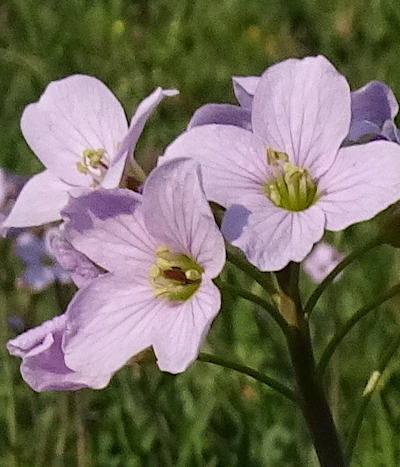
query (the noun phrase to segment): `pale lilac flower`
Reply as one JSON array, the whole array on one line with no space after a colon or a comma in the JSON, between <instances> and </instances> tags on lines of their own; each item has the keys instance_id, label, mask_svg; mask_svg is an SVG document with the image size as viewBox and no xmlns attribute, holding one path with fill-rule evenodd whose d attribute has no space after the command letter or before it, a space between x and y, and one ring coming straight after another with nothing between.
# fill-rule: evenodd
<instances>
[{"instance_id":1,"label":"pale lilac flower","mask_svg":"<svg viewBox=\"0 0 400 467\"><path fill-rule=\"evenodd\" d=\"M64 232L61 228L55 228L47 230L45 237L46 249L57 261L61 266L70 276L76 286L80 288L86 286L95 278L99 276L100 272L98 268L84 255L78 251L66 240Z\"/></svg>"},{"instance_id":2,"label":"pale lilac flower","mask_svg":"<svg viewBox=\"0 0 400 467\"><path fill-rule=\"evenodd\" d=\"M44 239L38 237L30 232L26 231L18 234L15 238L14 245L14 249L17 255L21 258L25 265L25 268L22 276L20 279L21 284L25 285L31 288L35 291L40 291L52 284L56 280L62 283L66 283L70 281L70 276L64 269L51 258L46 250Z\"/></svg>"},{"instance_id":3,"label":"pale lilac flower","mask_svg":"<svg viewBox=\"0 0 400 467\"><path fill-rule=\"evenodd\" d=\"M350 91L346 81L323 56L301 59L290 59L270 67L261 77L252 102L252 132L239 127L227 125L205 125L195 127L185 132L170 145L159 162L182 156L191 157L201 163L207 198L227 208L222 225L222 230L227 239L243 250L249 261L262 270L279 270L292 261L301 262L326 229L336 231L360 221L367 220L400 198L400 147L394 143L379 141L339 149L349 130L351 113L350 106Z\"/></svg>"},{"instance_id":4,"label":"pale lilac flower","mask_svg":"<svg viewBox=\"0 0 400 467\"><path fill-rule=\"evenodd\" d=\"M108 378L134 355L152 345L160 369L173 373L183 372L196 358L199 348L220 306L220 294L211 279L217 276L223 267L225 256L224 243L205 198L199 178L199 166L189 159L181 159L155 169L146 180L142 195L123 189L97 190L71 200L63 212L66 236L74 247L108 272L90 282L88 286L79 290L67 309L67 327L63 342L63 350L67 367L88 377L104 376Z\"/></svg>"},{"instance_id":5,"label":"pale lilac flower","mask_svg":"<svg viewBox=\"0 0 400 467\"><path fill-rule=\"evenodd\" d=\"M306 257L302 263L302 266L305 272L309 275L313 282L319 283L341 262L344 257L336 248L325 242L321 241L314 246L310 254Z\"/></svg>"},{"instance_id":6,"label":"pale lilac flower","mask_svg":"<svg viewBox=\"0 0 400 467\"><path fill-rule=\"evenodd\" d=\"M11 340L7 344L7 348L10 354L22 358L22 362L20 368L23 379L36 391L55 390L74 390L86 387L99 388L104 386L107 382L109 378L101 375L97 376L82 375L69 369L65 364L63 352L61 347L63 334L65 330L66 322L66 315L64 314L47 321L35 328L31 329Z\"/></svg>"},{"instance_id":7,"label":"pale lilac flower","mask_svg":"<svg viewBox=\"0 0 400 467\"><path fill-rule=\"evenodd\" d=\"M101 186L107 188L117 187L122 176L127 156L131 155L141 132L148 117L164 96L175 95L177 91L158 88L140 103L129 127L122 107L116 98L102 82L93 77L84 75L74 75L49 84L38 102L26 106L21 119L21 129L27 142L47 169L32 177L24 187L4 225L8 227L21 227L39 225L60 219L60 212L68 200L68 193L79 187L94 187Z\"/></svg>"}]
</instances>

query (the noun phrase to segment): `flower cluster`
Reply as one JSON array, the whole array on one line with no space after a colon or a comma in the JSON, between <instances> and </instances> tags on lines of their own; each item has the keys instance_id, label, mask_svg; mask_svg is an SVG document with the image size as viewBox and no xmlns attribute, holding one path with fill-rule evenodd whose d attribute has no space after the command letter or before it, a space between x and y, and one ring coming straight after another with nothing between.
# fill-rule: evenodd
<instances>
[{"instance_id":1,"label":"flower cluster","mask_svg":"<svg viewBox=\"0 0 400 467\"><path fill-rule=\"evenodd\" d=\"M76 75L49 84L39 101L26 107L20 126L27 142L47 169L28 180L3 224L3 228L36 226L59 220L59 229L48 235L48 249L79 288L64 313L8 342L8 352L22 358L21 373L34 390L51 390L105 387L113 373L142 351L152 346L160 370L176 373L184 371L197 357L199 348L220 307L220 294L212 279L218 276L225 262L224 238L242 250L248 261L262 271L279 271L291 262L302 262L327 230L339 231L354 223L367 220L400 199L400 156L399 133L393 121L399 108L392 92L385 84L374 81L351 93L347 81L323 56L286 60L270 67L259 77L233 77L234 91L240 105L208 104L195 111L186 131L167 147L157 166L147 177L133 157L134 148L148 116L165 96L173 96L177 91L158 88L140 104L128 126L122 107L105 85L90 76ZM328 245L321 243L303 263L315 282L321 280L342 257ZM216 202L225 209L220 232L207 201ZM140 187L139 193L129 188L132 177Z\"/></svg>"}]
</instances>

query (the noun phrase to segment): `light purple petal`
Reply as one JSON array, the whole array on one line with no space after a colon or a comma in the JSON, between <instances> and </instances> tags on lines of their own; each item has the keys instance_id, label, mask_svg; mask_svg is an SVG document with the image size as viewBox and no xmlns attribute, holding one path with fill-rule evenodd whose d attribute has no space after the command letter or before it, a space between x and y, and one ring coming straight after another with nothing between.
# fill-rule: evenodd
<instances>
[{"instance_id":1,"label":"light purple petal","mask_svg":"<svg viewBox=\"0 0 400 467\"><path fill-rule=\"evenodd\" d=\"M85 286L100 274L99 269L84 255L75 249L66 239L64 235L64 232L56 228L47 230L45 238L46 248L50 255L56 259L61 267L53 269L55 275L57 279L63 282L70 276L78 288Z\"/></svg>"},{"instance_id":2,"label":"light purple petal","mask_svg":"<svg viewBox=\"0 0 400 467\"><path fill-rule=\"evenodd\" d=\"M7 348L10 354L22 358L21 373L24 380L36 391L57 390L75 390L84 387L90 387L97 388L104 387L108 382L110 375L89 377L70 370L65 364L64 357L61 347L62 336L65 328L66 319L66 315L61 315L43 323L43 324L24 333L7 343Z\"/></svg>"},{"instance_id":3,"label":"light purple petal","mask_svg":"<svg viewBox=\"0 0 400 467\"><path fill-rule=\"evenodd\" d=\"M400 146L394 143L383 141L376 141L362 145L358 145L342 148L339 152L335 163L331 168L318 182L318 189L321 194L317 204L326 213L326 229L335 231L341 230L354 223L369 219L396 201L400 199Z\"/></svg>"},{"instance_id":4,"label":"light purple petal","mask_svg":"<svg viewBox=\"0 0 400 467\"><path fill-rule=\"evenodd\" d=\"M181 135L167 147L164 157L159 158L159 164L174 158L189 157L200 163L202 169L204 189L208 199L216 202L226 207L232 204L241 204L243 196L260 192L263 184L270 173L270 169L267 164L265 144L251 132L238 127L223 125L206 125L191 129Z\"/></svg>"},{"instance_id":5,"label":"light purple petal","mask_svg":"<svg viewBox=\"0 0 400 467\"><path fill-rule=\"evenodd\" d=\"M184 371L197 357L201 345L208 331L212 321L218 312L220 307L220 294L217 288L209 279L203 278L202 284L197 292L188 300L182 303L175 305L171 304L159 312L157 324L155 324L153 348L157 358L157 363L160 369L172 373L178 373Z\"/></svg>"},{"instance_id":6,"label":"light purple petal","mask_svg":"<svg viewBox=\"0 0 400 467\"><path fill-rule=\"evenodd\" d=\"M396 126L393 120L386 120L382 127L381 135L386 139L389 141L396 142L394 143L400 144L400 131Z\"/></svg>"},{"instance_id":7,"label":"light purple petal","mask_svg":"<svg viewBox=\"0 0 400 467\"><path fill-rule=\"evenodd\" d=\"M253 131L274 149L287 153L291 162L298 166L308 168L316 178L327 170L335 158L338 148L348 133L350 121L350 90L345 78L339 74L326 58L320 56L301 59L289 59L268 68L262 76L253 100L252 121Z\"/></svg>"},{"instance_id":8,"label":"light purple petal","mask_svg":"<svg viewBox=\"0 0 400 467\"><path fill-rule=\"evenodd\" d=\"M121 278L108 273L94 280L85 288L81 289L77 293L67 309L67 330L64 337L63 347L65 354L65 360L68 367L92 377L105 374L113 373L121 367L133 356L151 345L152 328L159 309L164 307L164 302L153 297L152 290L149 281L138 281L133 273L131 277Z\"/></svg>"},{"instance_id":9,"label":"light purple petal","mask_svg":"<svg viewBox=\"0 0 400 467\"><path fill-rule=\"evenodd\" d=\"M351 103L352 119L349 134L349 139L356 141L366 133L360 133L361 128L359 122L369 122L380 129L386 120L393 120L397 113L399 108L395 97L391 89L384 83L377 81L371 81L359 89L351 92Z\"/></svg>"},{"instance_id":10,"label":"light purple petal","mask_svg":"<svg viewBox=\"0 0 400 467\"><path fill-rule=\"evenodd\" d=\"M245 109L251 110L252 106L253 98L257 88L260 78L259 76L234 76L232 79L234 91L236 97L241 106Z\"/></svg>"},{"instance_id":11,"label":"light purple petal","mask_svg":"<svg viewBox=\"0 0 400 467\"><path fill-rule=\"evenodd\" d=\"M128 190L116 189L112 190L95 190L83 196L71 199L68 205L62 212L65 222L65 232L67 240L79 251L84 254L95 263L107 270L125 276L132 273L132 278L143 274L147 277L149 267L154 261L154 253L158 245L144 227L141 210L141 195Z\"/></svg>"},{"instance_id":12,"label":"light purple petal","mask_svg":"<svg viewBox=\"0 0 400 467\"><path fill-rule=\"evenodd\" d=\"M164 97L177 95L179 92L174 89L163 89L159 87L137 105L137 109L132 118L130 124L129 129L127 134L121 143L117 154L105 176L102 185L106 188L113 188L118 186L120 180L124 169L126 158L131 156L135 148L137 142L147 120L152 112Z\"/></svg>"},{"instance_id":13,"label":"light purple petal","mask_svg":"<svg viewBox=\"0 0 400 467\"><path fill-rule=\"evenodd\" d=\"M368 136L370 138L381 133L381 128L375 124L368 121L353 121L349 130L348 139L351 141L358 141L360 138Z\"/></svg>"},{"instance_id":14,"label":"light purple petal","mask_svg":"<svg viewBox=\"0 0 400 467\"><path fill-rule=\"evenodd\" d=\"M201 183L200 165L189 159L177 159L164 164L154 169L146 180L143 191L143 218L148 231L163 244L176 253L185 253L194 258L197 263L202 266L209 277L214 277L219 274L225 261L225 250L223 238L216 224L210 208L206 200Z\"/></svg>"},{"instance_id":15,"label":"light purple petal","mask_svg":"<svg viewBox=\"0 0 400 467\"><path fill-rule=\"evenodd\" d=\"M3 227L22 227L35 226L56 221L61 219L60 211L67 203L69 186L54 176L47 170L33 176L24 186L9 215L3 223Z\"/></svg>"},{"instance_id":16,"label":"light purple petal","mask_svg":"<svg viewBox=\"0 0 400 467\"><path fill-rule=\"evenodd\" d=\"M324 213L318 206L314 205L303 211L295 212L289 211L276 207L266 198L261 195L252 199L246 199L246 207L239 205L234 205L228 208L224 216L221 228L224 235L232 244L240 248L245 254L248 260L262 271L274 271L282 269L291 261L298 262L302 261L311 250L314 243L322 238L325 222Z\"/></svg>"},{"instance_id":17,"label":"light purple petal","mask_svg":"<svg viewBox=\"0 0 400 467\"><path fill-rule=\"evenodd\" d=\"M77 170L76 165L81 159L82 152L86 149L105 149L106 155L110 162L115 158L118 146L126 135L128 127L123 108L110 90L100 81L94 77L83 75L73 75L63 79L51 82L47 87L38 102L29 105L25 108L21 120L21 128L26 141L44 165L61 179L69 183L81 186L88 186L92 181L91 177L81 173Z\"/></svg>"},{"instance_id":18,"label":"light purple petal","mask_svg":"<svg viewBox=\"0 0 400 467\"><path fill-rule=\"evenodd\" d=\"M250 110L244 109L236 105L224 104L206 104L195 111L188 125L188 129L198 126L209 124L220 124L238 126L251 131L251 115Z\"/></svg>"},{"instance_id":19,"label":"light purple petal","mask_svg":"<svg viewBox=\"0 0 400 467\"><path fill-rule=\"evenodd\" d=\"M319 283L343 260L343 256L337 249L325 242L321 241L315 245L310 254L306 257L302 263L302 266L304 270L311 278L315 283Z\"/></svg>"}]
</instances>

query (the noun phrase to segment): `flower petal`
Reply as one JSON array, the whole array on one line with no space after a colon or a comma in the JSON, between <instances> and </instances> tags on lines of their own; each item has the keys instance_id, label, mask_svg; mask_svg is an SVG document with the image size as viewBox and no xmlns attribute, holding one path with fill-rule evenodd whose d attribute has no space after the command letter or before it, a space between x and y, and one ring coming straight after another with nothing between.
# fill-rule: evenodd
<instances>
[{"instance_id":1,"label":"flower petal","mask_svg":"<svg viewBox=\"0 0 400 467\"><path fill-rule=\"evenodd\" d=\"M269 174L269 169L266 159L265 144L249 131L236 127L225 125L206 125L193 128L181 135L167 147L164 157L159 158L159 163L175 158L188 157L195 159L201 166L203 177L204 188L207 198L224 206L241 203L242 197L248 193L260 192L262 185Z\"/></svg>"},{"instance_id":2,"label":"flower petal","mask_svg":"<svg viewBox=\"0 0 400 467\"><path fill-rule=\"evenodd\" d=\"M124 169L126 158L132 154L146 122L152 112L164 97L177 95L179 92L174 89L167 89L165 90L159 87L143 100L139 104L131 120L128 132L122 142L115 157L102 182L102 186L106 188L113 188L118 186Z\"/></svg>"},{"instance_id":3,"label":"flower petal","mask_svg":"<svg viewBox=\"0 0 400 467\"><path fill-rule=\"evenodd\" d=\"M148 269L154 260L154 253L157 245L143 224L141 204L142 196L129 190L119 189L113 190L95 190L76 198L72 198L62 213L65 223L65 231L66 239L79 251L84 254L95 263L109 271L121 274L125 277L129 270L136 276L141 275L147 276Z\"/></svg>"},{"instance_id":4,"label":"flower petal","mask_svg":"<svg viewBox=\"0 0 400 467\"><path fill-rule=\"evenodd\" d=\"M188 129L201 125L212 124L221 124L238 126L251 131L251 115L250 111L235 105L225 104L206 104L195 111L188 125Z\"/></svg>"},{"instance_id":5,"label":"flower petal","mask_svg":"<svg viewBox=\"0 0 400 467\"><path fill-rule=\"evenodd\" d=\"M75 390L84 387L100 388L105 386L108 382L110 375L90 377L78 373L71 370L65 365L64 356L61 347L62 336L65 329L66 315L61 315L43 323L39 326L30 330L11 340L7 344L7 348L10 354L22 358L21 373L23 378L35 391L58 390Z\"/></svg>"},{"instance_id":6,"label":"flower petal","mask_svg":"<svg viewBox=\"0 0 400 467\"><path fill-rule=\"evenodd\" d=\"M313 282L318 283L322 282L329 273L342 261L344 257L336 248L325 242L321 241L314 246L310 254L306 257L302 263L302 267L304 270L310 277ZM340 273L339 275L336 279L340 278Z\"/></svg>"},{"instance_id":7,"label":"flower petal","mask_svg":"<svg viewBox=\"0 0 400 467\"><path fill-rule=\"evenodd\" d=\"M234 76L232 79L234 92L237 99L241 106L245 109L252 110L252 104L255 92L259 82L260 78L259 76Z\"/></svg>"},{"instance_id":8,"label":"flower petal","mask_svg":"<svg viewBox=\"0 0 400 467\"><path fill-rule=\"evenodd\" d=\"M46 231L45 240L46 248L50 255L57 260L60 266L59 268L54 268L54 273L57 277L57 279L63 281L69 274L76 286L80 288L90 283L95 278L99 276L100 272L98 268L84 255L73 247L66 239L64 235L64 232L57 228L53 228Z\"/></svg>"},{"instance_id":9,"label":"flower petal","mask_svg":"<svg viewBox=\"0 0 400 467\"><path fill-rule=\"evenodd\" d=\"M10 213L2 225L5 227L24 227L35 226L56 221L61 219L60 211L68 203L68 191L71 187L60 180L47 170L35 175L25 184Z\"/></svg>"},{"instance_id":10,"label":"flower petal","mask_svg":"<svg viewBox=\"0 0 400 467\"><path fill-rule=\"evenodd\" d=\"M90 177L78 171L75 164L80 161L82 153L85 149L104 149L109 160L112 161L117 152L117 148L125 136L128 128L124 110L112 92L100 81L94 77L83 75L73 75L63 79L51 82L47 87L38 102L29 105L25 108L21 120L21 128L26 141L44 165L61 179L69 183L81 186L87 186L93 181Z\"/></svg>"},{"instance_id":11,"label":"flower petal","mask_svg":"<svg viewBox=\"0 0 400 467\"><path fill-rule=\"evenodd\" d=\"M240 248L245 254L248 260L262 271L274 271L282 269L291 261L298 262L302 261L311 250L314 243L318 241L323 235L325 221L323 212L318 206L314 205L303 211L295 212L285 210L275 206L260 195L259 199L255 198L246 200L246 209L241 205L233 205L228 208L224 216L221 228L224 235L232 244Z\"/></svg>"},{"instance_id":12,"label":"flower petal","mask_svg":"<svg viewBox=\"0 0 400 467\"><path fill-rule=\"evenodd\" d=\"M351 93L351 105L352 119L348 138L355 141L366 133L361 133L362 127L359 123L363 122L369 122L377 127L381 128L386 120L393 120L397 113L399 108L395 97L391 89L385 84L379 81L370 81L369 83Z\"/></svg>"},{"instance_id":13,"label":"flower petal","mask_svg":"<svg viewBox=\"0 0 400 467\"><path fill-rule=\"evenodd\" d=\"M85 288L79 290L71 302L67 310L67 329L64 336L63 347L67 366L73 369L91 377L113 373L121 367L133 356L148 347L152 344L151 336L156 314L164 306L164 302L153 297L149 281L145 284L133 275L124 279L108 273L94 280Z\"/></svg>"},{"instance_id":14,"label":"flower petal","mask_svg":"<svg viewBox=\"0 0 400 467\"><path fill-rule=\"evenodd\" d=\"M383 141L376 141L361 145L356 145L340 149L335 163L325 175L318 181L318 190L321 194L320 198L317 203L320 208L324 210L326 217L326 229L335 231L341 230L354 223L369 219L396 201L400 199L400 146L394 143Z\"/></svg>"},{"instance_id":15,"label":"flower petal","mask_svg":"<svg viewBox=\"0 0 400 467\"><path fill-rule=\"evenodd\" d=\"M335 158L338 149L348 132L350 121L350 90L345 78L339 74L326 58L320 56L301 59L289 59L268 68L262 76L253 99L252 124L255 133L274 149L287 153L291 162L298 166L307 168L312 171L313 176L317 177L327 170Z\"/></svg>"},{"instance_id":16,"label":"flower petal","mask_svg":"<svg viewBox=\"0 0 400 467\"><path fill-rule=\"evenodd\" d=\"M157 325L155 325L153 346L157 359L157 363L160 369L172 373L178 373L184 371L197 357L201 345L208 331L212 321L218 312L220 307L220 293L216 286L208 279L204 278L198 291L188 300L177 305L170 304L167 309L161 311L158 316Z\"/></svg>"},{"instance_id":17,"label":"flower petal","mask_svg":"<svg viewBox=\"0 0 400 467\"><path fill-rule=\"evenodd\" d=\"M223 238L216 224L210 208L206 200L200 179L200 166L191 159L176 159L154 169L146 181L143 190L143 217L147 230L163 244L176 253L185 253L194 258L197 263L202 266L209 277L214 277L220 273L225 261L225 250Z\"/></svg>"}]
</instances>

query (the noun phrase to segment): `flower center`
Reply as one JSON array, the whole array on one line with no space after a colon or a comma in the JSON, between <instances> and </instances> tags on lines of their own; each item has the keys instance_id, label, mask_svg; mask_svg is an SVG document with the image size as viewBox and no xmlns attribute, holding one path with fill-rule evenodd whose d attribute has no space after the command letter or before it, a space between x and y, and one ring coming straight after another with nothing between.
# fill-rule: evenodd
<instances>
[{"instance_id":1,"label":"flower center","mask_svg":"<svg viewBox=\"0 0 400 467\"><path fill-rule=\"evenodd\" d=\"M266 148L267 158L267 163L272 167L273 177L266 180L263 186L264 194L277 206L290 211L300 211L305 209L312 205L317 199L317 187L315 183L312 179L307 169L296 166L288 162L288 157L286 153L273 150L270 146Z\"/></svg>"},{"instance_id":2,"label":"flower center","mask_svg":"<svg viewBox=\"0 0 400 467\"><path fill-rule=\"evenodd\" d=\"M98 149L87 149L83 150L81 157L81 161L76 163L77 170L82 173L91 176L93 180L91 186L96 186L101 183L108 168L108 159L105 153L105 149L100 148Z\"/></svg>"},{"instance_id":3,"label":"flower center","mask_svg":"<svg viewBox=\"0 0 400 467\"><path fill-rule=\"evenodd\" d=\"M188 299L196 292L200 285L203 269L191 258L184 254L171 253L166 246L161 246L156 249L155 254L156 259L154 264L149 267L149 279L155 296L163 298L169 301L183 301Z\"/></svg>"}]
</instances>

